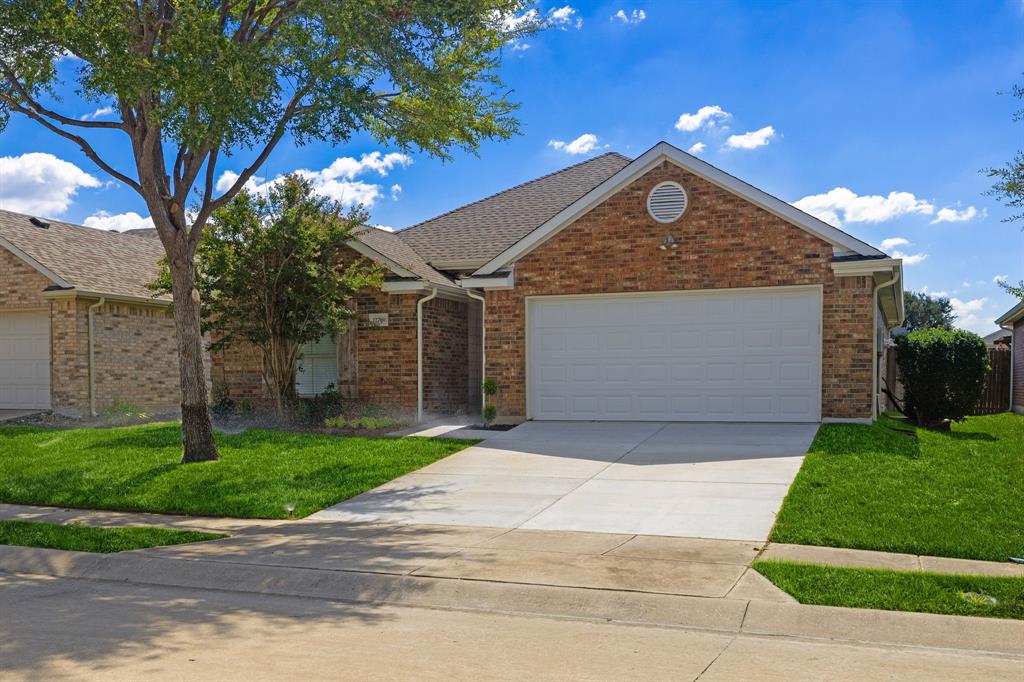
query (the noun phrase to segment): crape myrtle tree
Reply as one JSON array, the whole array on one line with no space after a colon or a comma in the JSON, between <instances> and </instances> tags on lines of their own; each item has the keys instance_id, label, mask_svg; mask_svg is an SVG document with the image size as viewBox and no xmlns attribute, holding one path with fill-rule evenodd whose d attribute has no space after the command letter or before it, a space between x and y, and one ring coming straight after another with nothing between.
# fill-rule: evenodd
<instances>
[{"instance_id":1,"label":"crape myrtle tree","mask_svg":"<svg viewBox=\"0 0 1024 682\"><path fill-rule=\"evenodd\" d=\"M503 44L538 27L532 21L510 21L525 3L517 0L4 0L0 5L0 129L14 116L24 117L78 147L97 167L137 192L145 202L168 258L179 355L184 463L218 459L208 411L200 323L200 294L195 285L195 252L211 214L236 196L286 136L299 145L315 141L339 144L361 132L405 150L416 149L447 159L456 149L475 150L483 140L509 137L517 131L514 108L496 74ZM71 88L87 100L114 105L115 121L82 120L62 111L59 93ZM245 166L227 190L218 192L217 165L229 154L243 155ZM118 165L129 150L131 162Z\"/></svg>"},{"instance_id":2,"label":"crape myrtle tree","mask_svg":"<svg viewBox=\"0 0 1024 682\"><path fill-rule=\"evenodd\" d=\"M363 258L341 264L337 255L355 231L362 227L367 216L357 208L346 212L340 204L316 193L310 180L294 174L286 176L264 193L252 194L243 189L231 202L215 211L196 251L196 286L202 300L202 328L213 340L209 350L216 351L241 343L247 343L260 351L263 379L273 398L278 416L284 418L295 399L295 376L301 345L344 331L354 313L348 303L357 290L383 283L382 267ZM165 263L153 288L160 292L170 290L170 273Z\"/></svg>"}]
</instances>

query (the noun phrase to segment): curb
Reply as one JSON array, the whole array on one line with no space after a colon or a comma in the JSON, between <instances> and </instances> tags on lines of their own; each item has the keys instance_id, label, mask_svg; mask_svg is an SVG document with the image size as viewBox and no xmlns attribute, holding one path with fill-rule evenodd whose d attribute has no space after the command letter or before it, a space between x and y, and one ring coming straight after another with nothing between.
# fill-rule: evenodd
<instances>
[{"instance_id":1,"label":"curb","mask_svg":"<svg viewBox=\"0 0 1024 682\"><path fill-rule=\"evenodd\" d=\"M318 569L273 567L211 561L174 559L129 553L107 555L0 545L0 572L135 584L307 598L366 604L385 604L554 617L720 631L761 636L777 636L882 645L948 649L1024 656L1024 621L804 605L755 600L668 595L596 589Z\"/></svg>"}]
</instances>

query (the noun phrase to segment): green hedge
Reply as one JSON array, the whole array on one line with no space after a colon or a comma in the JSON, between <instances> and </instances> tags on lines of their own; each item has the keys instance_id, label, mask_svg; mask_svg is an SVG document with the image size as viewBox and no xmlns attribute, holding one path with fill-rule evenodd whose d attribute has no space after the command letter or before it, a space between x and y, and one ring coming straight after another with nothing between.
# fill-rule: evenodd
<instances>
[{"instance_id":1,"label":"green hedge","mask_svg":"<svg viewBox=\"0 0 1024 682\"><path fill-rule=\"evenodd\" d=\"M915 331L897 339L897 361L902 377L907 414L921 426L934 427L947 420L962 421L980 401L983 395L986 374L990 371L987 347L983 339L976 334L962 330L932 328Z\"/></svg>"}]
</instances>

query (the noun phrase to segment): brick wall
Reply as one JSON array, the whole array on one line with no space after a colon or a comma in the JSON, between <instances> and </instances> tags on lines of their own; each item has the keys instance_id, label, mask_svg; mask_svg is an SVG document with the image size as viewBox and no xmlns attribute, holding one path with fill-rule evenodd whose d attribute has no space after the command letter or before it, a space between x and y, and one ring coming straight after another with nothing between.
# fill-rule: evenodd
<instances>
[{"instance_id":1,"label":"brick wall","mask_svg":"<svg viewBox=\"0 0 1024 682\"><path fill-rule=\"evenodd\" d=\"M6 249L0 248L0 309L23 309L36 308L49 309L49 301L42 296L42 290L54 283Z\"/></svg>"},{"instance_id":2,"label":"brick wall","mask_svg":"<svg viewBox=\"0 0 1024 682\"><path fill-rule=\"evenodd\" d=\"M213 388L211 400L216 400L222 393L234 400L245 399L251 400L255 405L266 407L270 405L269 395L264 384L261 369L262 356L259 348L244 342L238 342L224 349L211 353L211 377Z\"/></svg>"},{"instance_id":3,"label":"brick wall","mask_svg":"<svg viewBox=\"0 0 1024 682\"><path fill-rule=\"evenodd\" d=\"M1012 347L1013 359L1013 369L1012 401L1015 411L1024 413L1024 319L1015 322L1013 329Z\"/></svg>"},{"instance_id":4,"label":"brick wall","mask_svg":"<svg viewBox=\"0 0 1024 682\"><path fill-rule=\"evenodd\" d=\"M357 337L358 393L361 400L376 404L401 413L411 414L415 412L417 403L416 301L421 297L417 294L392 295L379 291L367 291L356 296L359 315ZM372 327L367 316L373 313L388 313L387 327Z\"/></svg>"},{"instance_id":5,"label":"brick wall","mask_svg":"<svg viewBox=\"0 0 1024 682\"><path fill-rule=\"evenodd\" d=\"M94 312L94 369L97 410L116 402L130 402L145 410L176 409L180 404L178 355L173 314L170 307L108 302ZM95 301L80 301L80 316L86 318L88 305ZM87 345L82 351L87 354Z\"/></svg>"},{"instance_id":6,"label":"brick wall","mask_svg":"<svg viewBox=\"0 0 1024 682\"><path fill-rule=\"evenodd\" d=\"M89 410L87 313L88 304L73 297L54 299L51 304L51 407L59 412L76 416L87 415Z\"/></svg>"},{"instance_id":7,"label":"brick wall","mask_svg":"<svg viewBox=\"0 0 1024 682\"><path fill-rule=\"evenodd\" d=\"M823 284L824 339L822 417L862 418L871 416L871 363L873 322L870 283L866 277L835 278L831 269L832 249L829 244L740 198L669 163L665 162L603 202L515 264L515 289L487 291L487 374L499 382L498 415L506 417L525 417L525 296L534 295L605 293ZM668 225L656 223L646 212L646 196L656 183L672 179L686 188L690 203L682 220ZM669 231L681 242L678 249L662 251L657 248Z\"/></svg>"},{"instance_id":8,"label":"brick wall","mask_svg":"<svg viewBox=\"0 0 1024 682\"><path fill-rule=\"evenodd\" d=\"M423 307L424 357L424 414L458 414L467 412L469 392L468 385L468 304L464 301L457 301L439 297L425 303Z\"/></svg>"}]
</instances>

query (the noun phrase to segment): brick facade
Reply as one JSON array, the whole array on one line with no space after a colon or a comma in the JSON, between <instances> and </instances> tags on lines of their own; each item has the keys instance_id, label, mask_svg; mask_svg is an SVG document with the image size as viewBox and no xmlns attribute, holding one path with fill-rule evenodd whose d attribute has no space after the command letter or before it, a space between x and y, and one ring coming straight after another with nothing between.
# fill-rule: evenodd
<instances>
[{"instance_id":1,"label":"brick facade","mask_svg":"<svg viewBox=\"0 0 1024 682\"><path fill-rule=\"evenodd\" d=\"M424 304L423 328L424 334L424 414L458 414L467 412L469 393L468 385L469 365L468 342L468 303L439 297Z\"/></svg>"},{"instance_id":2,"label":"brick facade","mask_svg":"<svg viewBox=\"0 0 1024 682\"><path fill-rule=\"evenodd\" d=\"M1014 323L1011 345L1013 356L1012 360L1013 364L1012 371L1013 382L1011 387L1012 393L1012 402L1014 411L1024 414L1024 318Z\"/></svg>"},{"instance_id":3,"label":"brick facade","mask_svg":"<svg viewBox=\"0 0 1024 682\"><path fill-rule=\"evenodd\" d=\"M515 264L515 289L487 291L486 326L487 375L500 384L496 402L499 416L510 419L526 416L525 297L543 295L692 290L794 285L823 285L822 417L827 418L867 418L871 417L872 365L872 286L868 277L835 278L831 268L832 247L824 241L729 192L666 161L588 212ZM668 180L679 182L688 192L689 206L681 221L667 225L659 224L646 212L646 196L657 183ZM662 251L657 248L669 231L680 241L680 249Z\"/></svg>"},{"instance_id":4,"label":"brick facade","mask_svg":"<svg viewBox=\"0 0 1024 682\"><path fill-rule=\"evenodd\" d=\"M42 296L42 290L54 283L53 282L6 249L0 248L0 310L9 309L48 309L50 305L48 300Z\"/></svg>"}]
</instances>

